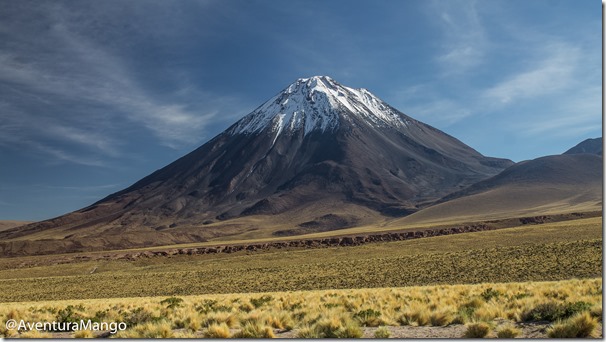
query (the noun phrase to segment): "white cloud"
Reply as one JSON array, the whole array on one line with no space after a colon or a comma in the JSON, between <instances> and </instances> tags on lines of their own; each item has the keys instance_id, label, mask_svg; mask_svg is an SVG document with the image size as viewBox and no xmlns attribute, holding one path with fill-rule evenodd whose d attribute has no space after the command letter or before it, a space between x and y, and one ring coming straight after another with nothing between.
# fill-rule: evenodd
<instances>
[{"instance_id":1,"label":"white cloud","mask_svg":"<svg viewBox=\"0 0 606 342\"><path fill-rule=\"evenodd\" d=\"M243 105L237 98L210 93L189 84L186 79L174 81L177 89L161 96L150 91L138 81L138 77L119 55L92 39L91 25L97 25L80 16L72 15L60 5L46 4L44 10L46 14L39 24L46 27L43 32L36 26L24 28L18 20L4 22L6 32L19 32L19 35L8 36L7 45L13 47L0 49L0 89L11 96L1 96L0 101L0 144L6 145L27 146L55 159L87 165L98 165L103 164L81 149L111 157L121 157L120 147L127 143L120 133L138 126L153 135L160 144L176 149L198 143L204 138L206 125L219 116L224 120L242 114ZM68 144L79 149L70 148Z\"/></svg>"},{"instance_id":2,"label":"white cloud","mask_svg":"<svg viewBox=\"0 0 606 342\"><path fill-rule=\"evenodd\" d=\"M433 2L431 8L431 19L435 21L435 13L439 13L439 18L438 22L442 30L442 38L440 43L442 52L435 58L445 75L460 74L465 72L483 62L486 50L488 48L486 33L479 16L476 1L442 1L440 2Z\"/></svg>"},{"instance_id":3,"label":"white cloud","mask_svg":"<svg viewBox=\"0 0 606 342\"><path fill-rule=\"evenodd\" d=\"M503 81L491 87L484 92L483 96L488 100L494 100L503 105L520 100L526 99L553 93L563 89L569 88L573 82L574 72L579 60L580 51L578 48L562 44L554 46L549 46L543 50L544 58L533 68L513 75L508 77Z\"/></svg>"},{"instance_id":4,"label":"white cloud","mask_svg":"<svg viewBox=\"0 0 606 342\"><path fill-rule=\"evenodd\" d=\"M583 87L568 93L565 98L558 103L557 109L544 113L535 116L523 123L513 123L512 127L526 135L538 135L536 134L562 137L583 135L590 132L600 130L602 121L601 112L602 92L600 87L593 87Z\"/></svg>"},{"instance_id":5,"label":"white cloud","mask_svg":"<svg viewBox=\"0 0 606 342\"><path fill-rule=\"evenodd\" d=\"M434 98L423 103L410 105L402 109L403 112L412 117L420 120L432 125L442 126L442 127L450 125L466 118L473 114L470 108L460 105L456 101L448 99L442 99Z\"/></svg>"},{"instance_id":6,"label":"white cloud","mask_svg":"<svg viewBox=\"0 0 606 342\"><path fill-rule=\"evenodd\" d=\"M57 139L67 140L74 143L90 147L98 150L106 155L115 157L121 155L117 148L115 140L97 132L85 130L73 127L56 125L57 124L52 124L49 126L39 128Z\"/></svg>"},{"instance_id":7,"label":"white cloud","mask_svg":"<svg viewBox=\"0 0 606 342\"><path fill-rule=\"evenodd\" d=\"M110 167L107 163L102 160L73 154L62 149L56 148L47 144L37 142L33 141L21 141L20 144L28 146L32 149L37 151L44 155L52 157L47 159L53 160L52 164L61 161L87 166L102 167Z\"/></svg>"},{"instance_id":8,"label":"white cloud","mask_svg":"<svg viewBox=\"0 0 606 342\"><path fill-rule=\"evenodd\" d=\"M46 61L17 64L18 57L5 53L0 56L0 79L5 83L18 84L43 93L68 97L72 100L96 103L111 107L123 113L128 119L142 124L153 132L162 140L167 143L191 142L192 138L201 128L205 120L204 116L197 113L187 112L184 105L160 102L145 92L130 75L129 70L123 66L120 60L76 34L69 31L61 25L55 25L54 30L59 42L63 43L66 52L73 61L73 66L66 70L62 68L45 68Z\"/></svg>"},{"instance_id":9,"label":"white cloud","mask_svg":"<svg viewBox=\"0 0 606 342\"><path fill-rule=\"evenodd\" d=\"M449 87L432 83L421 84L393 93L403 111L430 124L443 128L459 123L469 122L469 126L476 124L472 121L481 118L490 121L509 134L527 137L537 135L556 137L579 137L599 130L601 126L601 109L602 91L598 84L599 74L592 69L597 65L592 58L591 50L579 44L557 40L536 43L534 50L530 51L514 65L524 65L516 70L508 65L509 70L514 69L514 72L505 73L493 83L482 89L470 83L452 81Z\"/></svg>"}]
</instances>

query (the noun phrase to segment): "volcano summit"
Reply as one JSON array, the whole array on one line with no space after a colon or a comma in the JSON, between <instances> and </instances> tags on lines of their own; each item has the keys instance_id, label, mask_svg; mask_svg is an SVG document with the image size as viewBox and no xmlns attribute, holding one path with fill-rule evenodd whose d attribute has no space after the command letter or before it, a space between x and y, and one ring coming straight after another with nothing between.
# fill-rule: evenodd
<instances>
[{"instance_id":1,"label":"volcano summit","mask_svg":"<svg viewBox=\"0 0 606 342\"><path fill-rule=\"evenodd\" d=\"M65 244L112 247L125 247L197 241L222 236L244 234L249 237L269 236L268 227L278 227L296 232L305 229L328 230L369 223L386 216L404 216L450 193L497 174L513 163L509 160L486 157L454 138L395 109L365 89L355 89L344 86L324 75L297 80L249 114L199 148L123 190L113 194L86 208L57 218L2 232L0 238L11 239L50 230Z\"/></svg>"}]
</instances>

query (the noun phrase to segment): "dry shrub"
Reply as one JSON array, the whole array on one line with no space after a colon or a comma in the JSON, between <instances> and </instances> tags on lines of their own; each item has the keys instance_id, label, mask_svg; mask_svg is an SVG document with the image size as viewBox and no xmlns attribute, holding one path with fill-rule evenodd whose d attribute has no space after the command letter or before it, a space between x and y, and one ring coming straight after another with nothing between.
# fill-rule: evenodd
<instances>
[{"instance_id":1,"label":"dry shrub","mask_svg":"<svg viewBox=\"0 0 606 342\"><path fill-rule=\"evenodd\" d=\"M353 321L348 321L343 324L343 325L341 329L336 332L336 337L339 338L361 338L363 334L363 332L361 328Z\"/></svg>"},{"instance_id":2,"label":"dry shrub","mask_svg":"<svg viewBox=\"0 0 606 342\"><path fill-rule=\"evenodd\" d=\"M487 336L490 332L491 329L489 324L484 322L478 322L476 323L472 323L467 325L467 328L465 333L463 337L468 338L483 338Z\"/></svg>"},{"instance_id":3,"label":"dry shrub","mask_svg":"<svg viewBox=\"0 0 606 342\"><path fill-rule=\"evenodd\" d=\"M452 322L459 324L464 324L472 321L475 311L479 308L483 306L484 302L478 298L474 298L467 301L458 307L458 311L455 317Z\"/></svg>"},{"instance_id":4,"label":"dry shrub","mask_svg":"<svg viewBox=\"0 0 606 342\"><path fill-rule=\"evenodd\" d=\"M210 325L207 329L205 329L203 333L203 337L208 338L228 338L231 336L230 329L225 323L217 324L215 323Z\"/></svg>"},{"instance_id":5,"label":"dry shrub","mask_svg":"<svg viewBox=\"0 0 606 342\"><path fill-rule=\"evenodd\" d=\"M595 337L595 332L598 322L587 312L582 312L562 322L557 323L547 330L547 335L552 338L578 338Z\"/></svg>"},{"instance_id":6,"label":"dry shrub","mask_svg":"<svg viewBox=\"0 0 606 342\"><path fill-rule=\"evenodd\" d=\"M566 302L562 303L553 301L542 303L537 305L532 309L523 313L522 318L525 321L539 321L543 320L553 322L562 320L573 316L582 312L587 312L591 310L591 304L583 301L573 302Z\"/></svg>"},{"instance_id":7,"label":"dry shrub","mask_svg":"<svg viewBox=\"0 0 606 342\"><path fill-rule=\"evenodd\" d=\"M390 331L387 327L383 326L381 326L375 331L374 336L376 338L381 339L385 339L390 337L391 336L391 332Z\"/></svg>"},{"instance_id":8,"label":"dry shrub","mask_svg":"<svg viewBox=\"0 0 606 342\"><path fill-rule=\"evenodd\" d=\"M419 303L414 303L409 306L403 310L402 315L398 318L398 322L402 325L407 325L426 326L430 324L430 313L428 307Z\"/></svg>"},{"instance_id":9,"label":"dry shrub","mask_svg":"<svg viewBox=\"0 0 606 342\"><path fill-rule=\"evenodd\" d=\"M357 322L344 315L336 315L322 318L315 324L314 328L322 338L358 338L362 336L362 331Z\"/></svg>"},{"instance_id":10,"label":"dry shrub","mask_svg":"<svg viewBox=\"0 0 606 342\"><path fill-rule=\"evenodd\" d=\"M337 331L342 328L342 320L337 317L333 316L333 317L322 318L315 324L315 328L319 333L322 337L329 338L337 338Z\"/></svg>"},{"instance_id":11,"label":"dry shrub","mask_svg":"<svg viewBox=\"0 0 606 342\"><path fill-rule=\"evenodd\" d=\"M198 331L201 327L201 323L198 317L194 316L187 319L189 320L187 326L188 330L194 332Z\"/></svg>"},{"instance_id":12,"label":"dry shrub","mask_svg":"<svg viewBox=\"0 0 606 342\"><path fill-rule=\"evenodd\" d=\"M448 325L452 322L453 318L451 313L448 311L435 311L430 314L430 315L429 319L432 326L444 326Z\"/></svg>"},{"instance_id":13,"label":"dry shrub","mask_svg":"<svg viewBox=\"0 0 606 342\"><path fill-rule=\"evenodd\" d=\"M233 337L238 338L274 338L275 336L271 327L265 325L258 321L256 322L248 322L243 325L240 331L236 333Z\"/></svg>"},{"instance_id":14,"label":"dry shrub","mask_svg":"<svg viewBox=\"0 0 606 342\"><path fill-rule=\"evenodd\" d=\"M597 305L593 307L592 308L590 311L591 316L597 319L598 321L602 321L603 317L603 312L602 307L601 305Z\"/></svg>"},{"instance_id":15,"label":"dry shrub","mask_svg":"<svg viewBox=\"0 0 606 342\"><path fill-rule=\"evenodd\" d=\"M500 338L514 338L520 335L522 331L510 324L500 327L497 331L497 337Z\"/></svg>"},{"instance_id":16,"label":"dry shrub","mask_svg":"<svg viewBox=\"0 0 606 342\"><path fill-rule=\"evenodd\" d=\"M213 324L219 324L224 323L231 328L235 327L237 325L238 321L237 317L234 314L226 312L214 312L209 314L202 322L200 326L207 327Z\"/></svg>"},{"instance_id":17,"label":"dry shrub","mask_svg":"<svg viewBox=\"0 0 606 342\"><path fill-rule=\"evenodd\" d=\"M378 311L370 309L366 309L358 312L353 315L354 318L359 321L362 326L371 327L375 327L385 324L384 320L381 317L381 313Z\"/></svg>"},{"instance_id":18,"label":"dry shrub","mask_svg":"<svg viewBox=\"0 0 606 342\"><path fill-rule=\"evenodd\" d=\"M496 318L502 317L506 316L501 306L492 302L482 306L478 308L473 312L473 316L474 320L479 321L490 321Z\"/></svg>"},{"instance_id":19,"label":"dry shrub","mask_svg":"<svg viewBox=\"0 0 606 342\"><path fill-rule=\"evenodd\" d=\"M314 327L310 326L305 326L298 329L296 336L296 338L317 339L321 338L323 337L319 331Z\"/></svg>"},{"instance_id":20,"label":"dry shrub","mask_svg":"<svg viewBox=\"0 0 606 342\"><path fill-rule=\"evenodd\" d=\"M276 314L270 315L267 319L267 323L274 328L289 331L293 329L295 325L291 315L287 312L282 311Z\"/></svg>"}]
</instances>

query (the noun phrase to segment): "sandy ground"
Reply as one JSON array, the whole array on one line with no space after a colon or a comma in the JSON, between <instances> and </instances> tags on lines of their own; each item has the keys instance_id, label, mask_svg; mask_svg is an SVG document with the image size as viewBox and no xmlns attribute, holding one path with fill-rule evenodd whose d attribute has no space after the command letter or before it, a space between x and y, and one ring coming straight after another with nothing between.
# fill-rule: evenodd
<instances>
[{"instance_id":1,"label":"sandy ground","mask_svg":"<svg viewBox=\"0 0 606 342\"><path fill-rule=\"evenodd\" d=\"M466 329L465 325L459 324L455 324L443 327L423 326L393 326L387 327L390 332L390 338L397 338L401 339L410 338L462 338L465 333ZM523 323L515 325L522 331L522 335L518 338L547 338L546 331L550 324L546 322L542 323ZM379 328L363 327L363 338L374 338L375 331ZM297 336L295 331L275 334L277 338L289 338ZM492 332L492 337L496 337L496 331L498 327L509 322L505 321L495 322L495 327Z\"/></svg>"}]
</instances>

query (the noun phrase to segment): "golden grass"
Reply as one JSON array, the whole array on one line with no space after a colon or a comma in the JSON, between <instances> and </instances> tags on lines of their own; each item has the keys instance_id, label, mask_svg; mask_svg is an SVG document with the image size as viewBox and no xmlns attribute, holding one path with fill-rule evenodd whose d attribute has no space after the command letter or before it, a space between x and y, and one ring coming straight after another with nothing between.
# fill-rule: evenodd
<instances>
[{"instance_id":1,"label":"golden grass","mask_svg":"<svg viewBox=\"0 0 606 342\"><path fill-rule=\"evenodd\" d=\"M213 323L204 331L203 336L205 338L227 338L231 337L231 335L229 327L224 323L219 324L215 323Z\"/></svg>"},{"instance_id":2,"label":"golden grass","mask_svg":"<svg viewBox=\"0 0 606 342\"><path fill-rule=\"evenodd\" d=\"M391 336L391 332L390 331L387 327L383 326L377 329L374 334L374 337L380 339L385 339L390 337Z\"/></svg>"},{"instance_id":3,"label":"golden grass","mask_svg":"<svg viewBox=\"0 0 606 342\"><path fill-rule=\"evenodd\" d=\"M591 316L588 312L581 312L563 322L559 322L554 325L547 331L547 335L552 338L579 338L596 337L596 330L598 323L596 319Z\"/></svg>"},{"instance_id":4,"label":"golden grass","mask_svg":"<svg viewBox=\"0 0 606 342\"><path fill-rule=\"evenodd\" d=\"M470 318L468 328L469 334L478 335L484 330L479 322L491 322L495 319L510 319L518 314L517 323L526 319L518 313L540 308L541 313L558 313L549 317L554 320L553 334L570 334L572 325L576 335L595 334L590 328L595 326L597 310L601 311L602 279L578 279L548 282L488 283L469 285L443 285L390 288L329 290L238 294L224 294L178 297L179 301L163 297L120 298L37 302L5 303L0 305L0 327L11 317L30 321L55 321L68 310L71 318L83 319L96 318L104 322L127 321L128 329L114 336L126 338L185 337L272 337L280 326L293 328L296 337L360 337L364 322L380 320L382 326L398 326L398 317L408 315L410 324L438 326L460 323L462 314ZM239 309L243 302L255 303L259 306L246 313ZM38 334L46 336L44 332L19 332L20 337ZM192 330L187 328L195 318L201 323ZM6 337L13 336L16 332L0 330L0 334ZM550 311L544 308L563 308ZM180 304L169 308L175 301ZM482 313L487 307L490 314Z\"/></svg>"},{"instance_id":5,"label":"golden grass","mask_svg":"<svg viewBox=\"0 0 606 342\"><path fill-rule=\"evenodd\" d=\"M517 328L511 324L509 324L499 328L496 333L497 338L514 338L519 337L521 333L520 329Z\"/></svg>"},{"instance_id":6,"label":"golden grass","mask_svg":"<svg viewBox=\"0 0 606 342\"><path fill-rule=\"evenodd\" d=\"M475 323L471 323L467 325L467 328L463 337L468 338L481 338L488 337L489 334L491 330L491 328L489 324L485 322L477 322Z\"/></svg>"}]
</instances>

